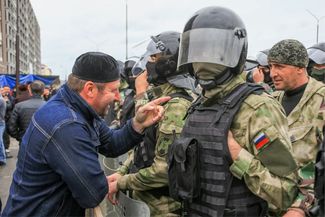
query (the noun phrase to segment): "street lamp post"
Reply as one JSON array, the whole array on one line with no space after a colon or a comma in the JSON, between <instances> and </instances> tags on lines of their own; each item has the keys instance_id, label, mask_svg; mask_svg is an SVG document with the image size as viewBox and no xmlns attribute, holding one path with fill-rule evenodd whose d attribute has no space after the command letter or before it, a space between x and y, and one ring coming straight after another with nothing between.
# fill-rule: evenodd
<instances>
[{"instance_id":1,"label":"street lamp post","mask_svg":"<svg viewBox=\"0 0 325 217\"><path fill-rule=\"evenodd\" d=\"M18 92L19 79L20 71L20 56L19 37L19 0L16 0L16 95Z\"/></svg>"},{"instance_id":2,"label":"street lamp post","mask_svg":"<svg viewBox=\"0 0 325 217\"><path fill-rule=\"evenodd\" d=\"M316 43L318 43L319 28L319 21L324 18L325 18L325 16L323 16L319 18L312 13L311 11L307 10L307 12L315 18L317 22L317 26L316 37Z\"/></svg>"},{"instance_id":3,"label":"street lamp post","mask_svg":"<svg viewBox=\"0 0 325 217\"><path fill-rule=\"evenodd\" d=\"M128 7L127 0L125 0L126 6L125 10L126 8L126 61L128 58Z\"/></svg>"}]
</instances>

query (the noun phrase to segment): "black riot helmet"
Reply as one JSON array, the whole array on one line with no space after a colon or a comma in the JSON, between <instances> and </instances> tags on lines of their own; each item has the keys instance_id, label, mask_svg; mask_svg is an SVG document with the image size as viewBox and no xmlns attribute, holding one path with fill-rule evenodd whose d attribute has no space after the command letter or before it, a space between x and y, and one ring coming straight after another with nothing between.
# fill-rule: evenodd
<instances>
[{"instance_id":1,"label":"black riot helmet","mask_svg":"<svg viewBox=\"0 0 325 217\"><path fill-rule=\"evenodd\" d=\"M311 60L317 64L323 65L324 63L325 65L325 43L323 42L321 43L316 44L309 48L307 50L310 61Z\"/></svg>"},{"instance_id":2,"label":"black riot helmet","mask_svg":"<svg viewBox=\"0 0 325 217\"><path fill-rule=\"evenodd\" d=\"M162 33L155 36L151 36L145 52L140 58L140 59L133 67L132 72L134 76L138 75L145 69L150 57L150 56L158 54L160 54L163 58L168 59L172 56L177 54L178 53L180 33L173 31L165 31L167 32L162 32ZM174 67L176 68L176 62Z\"/></svg>"},{"instance_id":3,"label":"black riot helmet","mask_svg":"<svg viewBox=\"0 0 325 217\"><path fill-rule=\"evenodd\" d=\"M194 89L194 79L187 73L182 70L177 70L178 52L179 49L180 33L173 31L167 31L159 34L155 36L151 36L145 53L141 56L139 61L135 64L132 70L133 75L137 76L136 72L141 72L141 68L147 70L148 82L155 85L160 85L167 82L171 83L175 86L190 89ZM149 61L151 57L156 55L157 58L155 62Z\"/></svg>"},{"instance_id":4,"label":"black riot helmet","mask_svg":"<svg viewBox=\"0 0 325 217\"><path fill-rule=\"evenodd\" d=\"M266 49L266 50L261 51L257 54L256 59L259 65L262 66L266 66L264 67L268 66L268 58L267 60L268 54L270 49Z\"/></svg>"},{"instance_id":5,"label":"black riot helmet","mask_svg":"<svg viewBox=\"0 0 325 217\"><path fill-rule=\"evenodd\" d=\"M131 71L136 62L133 60L127 60L126 62L125 60L124 67L124 72L126 76L132 76L132 71Z\"/></svg>"},{"instance_id":6,"label":"black riot helmet","mask_svg":"<svg viewBox=\"0 0 325 217\"><path fill-rule=\"evenodd\" d=\"M178 63L179 67L196 62L210 63L217 64L230 68L231 72L236 74L242 71L246 60L248 43L247 40L247 35L245 26L240 17L232 11L226 8L213 6L204 8L198 11L189 19L184 28L181 38L180 49Z\"/></svg>"},{"instance_id":7,"label":"black riot helmet","mask_svg":"<svg viewBox=\"0 0 325 217\"><path fill-rule=\"evenodd\" d=\"M121 78L125 80L124 65L124 63L122 61L118 60L117 59L118 66L118 70Z\"/></svg>"},{"instance_id":8,"label":"black riot helmet","mask_svg":"<svg viewBox=\"0 0 325 217\"><path fill-rule=\"evenodd\" d=\"M132 73L132 69L136 62L134 59L133 57L133 59L129 59L124 62L124 69L123 73L125 81L126 81L129 86L130 89L135 89L135 78Z\"/></svg>"},{"instance_id":9,"label":"black riot helmet","mask_svg":"<svg viewBox=\"0 0 325 217\"><path fill-rule=\"evenodd\" d=\"M128 83L130 82L128 82L129 78L133 76L132 71L133 66L135 65L136 61L129 59L130 60L126 60L124 63L124 74L126 78L126 80Z\"/></svg>"}]
</instances>

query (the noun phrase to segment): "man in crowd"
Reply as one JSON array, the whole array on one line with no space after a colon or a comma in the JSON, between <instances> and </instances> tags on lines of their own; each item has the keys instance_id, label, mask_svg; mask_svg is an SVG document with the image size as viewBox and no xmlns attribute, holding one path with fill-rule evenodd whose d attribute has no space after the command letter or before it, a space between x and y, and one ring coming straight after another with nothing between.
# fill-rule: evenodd
<instances>
[{"instance_id":1,"label":"man in crowd","mask_svg":"<svg viewBox=\"0 0 325 217\"><path fill-rule=\"evenodd\" d=\"M3 135L5 128L5 119L6 107L6 103L3 97L2 98L2 94L0 94L0 166L2 166L6 164L6 158L7 158L5 150L5 146L3 140Z\"/></svg>"},{"instance_id":2,"label":"man in crowd","mask_svg":"<svg viewBox=\"0 0 325 217\"><path fill-rule=\"evenodd\" d=\"M197 80L203 90L203 96L189 109L189 113L178 143L182 147L188 139L195 138L198 143L198 174L200 181L195 187L200 189L200 194L193 198L189 198L186 210L189 215L198 216L264 216L268 206L274 211L284 212L291 204L297 193L296 180L296 164L291 153L291 146L287 132L287 125L286 118L282 111L281 105L270 96L266 94L261 86L246 83L240 75L244 67L247 54L247 35L245 27L240 17L231 10L220 7L207 7L196 12L187 22L182 33L179 57L179 67L192 66ZM180 169L177 177L187 170ZM187 175L184 179L189 179L194 176ZM179 197L183 196L185 192L179 192ZM187 168L187 165L183 165L179 168ZM187 186L180 186L185 190Z\"/></svg>"},{"instance_id":3,"label":"man in crowd","mask_svg":"<svg viewBox=\"0 0 325 217\"><path fill-rule=\"evenodd\" d=\"M32 82L27 83L29 84L25 83L27 84L20 84L18 87L18 92L16 93L15 100L14 99L15 103L16 104L23 101L30 99L31 97L30 85Z\"/></svg>"},{"instance_id":4,"label":"man in crowd","mask_svg":"<svg viewBox=\"0 0 325 217\"><path fill-rule=\"evenodd\" d=\"M9 120L15 103L15 99L14 98L11 94L10 87L8 86L4 86L4 87L2 90L2 96L6 103L5 122L7 126L7 124ZM10 137L8 133L8 129L6 125L3 135L3 141L5 146L6 152L6 156L7 158L11 158L13 157L10 153L9 146L10 148Z\"/></svg>"},{"instance_id":5,"label":"man in crowd","mask_svg":"<svg viewBox=\"0 0 325 217\"><path fill-rule=\"evenodd\" d=\"M21 142L16 169L14 173L9 197L3 212L1 216L85 216L85 208L91 208L97 206L104 198L108 191L108 183L98 161L97 151L109 157L115 157L128 151L142 140L142 134L145 128L160 120L164 110L159 104L168 101L170 97L161 98L153 101L139 108L134 118L127 123L121 130L110 130L100 116L104 117L108 111L108 104L119 98L119 74L117 61L112 57L106 54L98 52L88 52L78 57L66 84L62 86L54 97L35 113L29 126Z\"/></svg>"},{"instance_id":6,"label":"man in crowd","mask_svg":"<svg viewBox=\"0 0 325 217\"><path fill-rule=\"evenodd\" d=\"M31 97L28 99L23 101L16 104L15 105L13 111L7 124L8 131L11 136L21 143L22 138L27 128L28 127L33 115L38 108L39 108L46 103L45 102L42 98L45 86L43 82L39 81L34 81L34 82L30 84Z\"/></svg>"},{"instance_id":7,"label":"man in crowd","mask_svg":"<svg viewBox=\"0 0 325 217\"><path fill-rule=\"evenodd\" d=\"M306 48L299 41L291 39L286 39L275 44L271 49L268 55L268 61L270 66L272 79L277 91L274 95L284 108L288 121L290 139L292 143L293 153L300 169L299 174L303 180L302 187L310 187L309 191L302 191L298 196L296 200L291 206L287 214L289 217L293 212L297 215L303 216L307 214L313 200L313 194L312 181L314 178L314 165L319 145L322 140L323 136L322 132L325 118L325 85L311 77L307 75L308 55Z\"/></svg>"},{"instance_id":8,"label":"man in crowd","mask_svg":"<svg viewBox=\"0 0 325 217\"><path fill-rule=\"evenodd\" d=\"M127 121L129 118L134 116L135 108L135 106L134 99L136 95L135 84L135 79L136 77L132 75L132 69L135 63L136 63L134 60L130 59L124 62L124 70L122 74L124 78L128 85L124 92L125 93L124 100L122 105L121 112L120 125L123 126Z\"/></svg>"}]
</instances>

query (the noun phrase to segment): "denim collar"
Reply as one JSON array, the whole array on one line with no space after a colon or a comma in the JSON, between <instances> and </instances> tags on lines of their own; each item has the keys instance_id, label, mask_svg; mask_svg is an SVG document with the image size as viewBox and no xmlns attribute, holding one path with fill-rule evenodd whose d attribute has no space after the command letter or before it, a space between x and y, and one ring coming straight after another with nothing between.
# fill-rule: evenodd
<instances>
[{"instance_id":1,"label":"denim collar","mask_svg":"<svg viewBox=\"0 0 325 217\"><path fill-rule=\"evenodd\" d=\"M79 112L84 116L87 121L91 122L95 119L96 119L100 120L101 118L99 116L89 105L77 92L73 91L69 88L67 84L64 84L60 89L57 94L62 97L63 101L71 108L76 111Z\"/></svg>"}]
</instances>

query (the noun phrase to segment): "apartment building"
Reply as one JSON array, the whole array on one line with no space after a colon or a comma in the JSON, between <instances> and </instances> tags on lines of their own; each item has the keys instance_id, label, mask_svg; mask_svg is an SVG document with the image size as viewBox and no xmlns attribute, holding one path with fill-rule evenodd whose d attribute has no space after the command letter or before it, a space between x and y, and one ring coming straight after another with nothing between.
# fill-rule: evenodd
<instances>
[{"instance_id":1,"label":"apartment building","mask_svg":"<svg viewBox=\"0 0 325 217\"><path fill-rule=\"evenodd\" d=\"M18 4L18 22L19 50L19 69L20 73L37 74L41 71L41 53L40 28L31 4L29 0L0 0L0 20L1 18L0 27L0 74L15 74L16 70L16 50L17 28L17 2Z\"/></svg>"}]
</instances>

